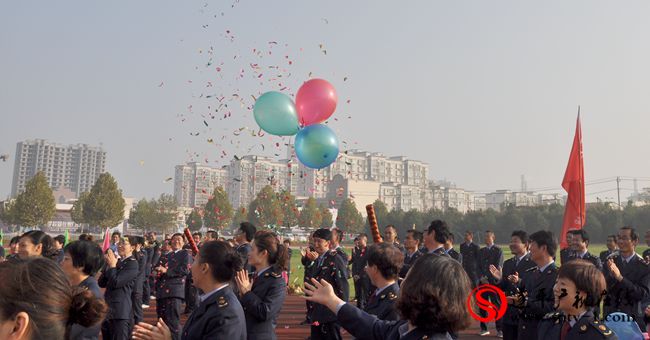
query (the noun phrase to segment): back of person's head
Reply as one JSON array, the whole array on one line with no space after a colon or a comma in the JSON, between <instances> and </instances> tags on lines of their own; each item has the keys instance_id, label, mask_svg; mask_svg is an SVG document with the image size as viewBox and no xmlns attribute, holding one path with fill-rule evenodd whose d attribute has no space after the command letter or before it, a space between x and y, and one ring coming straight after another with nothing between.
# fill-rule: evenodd
<instances>
[{"instance_id":1,"label":"back of person's head","mask_svg":"<svg viewBox=\"0 0 650 340\"><path fill-rule=\"evenodd\" d=\"M210 241L205 243L200 247L199 252L200 257L198 263L200 264L207 263L210 267L211 276L217 281L223 283L231 281L237 272L243 268L243 262L239 254L231 246L224 242L220 241Z\"/></svg>"},{"instance_id":2,"label":"back of person's head","mask_svg":"<svg viewBox=\"0 0 650 340\"><path fill-rule=\"evenodd\" d=\"M52 239L55 241L56 241L63 246L64 244L65 246L65 236L63 235L58 235Z\"/></svg>"},{"instance_id":3,"label":"back of person's head","mask_svg":"<svg viewBox=\"0 0 650 340\"><path fill-rule=\"evenodd\" d=\"M105 261L101 247L96 243L89 241L75 241L65 246L64 253L70 256L73 266L77 268L83 268L83 271L86 275L93 276L104 266Z\"/></svg>"},{"instance_id":4,"label":"back of person's head","mask_svg":"<svg viewBox=\"0 0 650 340\"><path fill-rule=\"evenodd\" d=\"M51 260L40 257L34 257L25 260L0 263L0 281L2 285L0 292L0 322L15 322L14 326L8 329L12 332L16 332L17 338L36 339L67 339L71 324L77 324L86 327L95 325L102 321L106 314L108 309L104 302L96 298L89 290L72 288L68 280L58 264ZM0 333L0 338L6 335Z\"/></svg>"},{"instance_id":5,"label":"back of person's head","mask_svg":"<svg viewBox=\"0 0 650 340\"><path fill-rule=\"evenodd\" d=\"M257 248L258 252L267 251L269 264L276 266L277 269L281 271L287 270L287 266L289 259L287 248L279 242L279 238L275 233L268 231L258 231L255 235L253 242Z\"/></svg>"},{"instance_id":6,"label":"back of person's head","mask_svg":"<svg viewBox=\"0 0 650 340\"><path fill-rule=\"evenodd\" d=\"M435 231L435 238L436 242L442 244L446 243L449 237L450 232L447 225L445 221L439 220L435 220L431 222L431 223L427 231L428 234L431 234L432 231Z\"/></svg>"},{"instance_id":7,"label":"back of person's head","mask_svg":"<svg viewBox=\"0 0 650 340\"><path fill-rule=\"evenodd\" d=\"M372 245L368 248L367 259L367 266L376 266L381 275L384 279L391 280L397 279L399 273L404 261L404 255L399 248L392 244L386 243L377 243Z\"/></svg>"},{"instance_id":8,"label":"back of person's head","mask_svg":"<svg viewBox=\"0 0 650 340\"><path fill-rule=\"evenodd\" d=\"M240 225L239 230L241 230L245 235L245 237L247 241L248 242L252 241L254 236L256 232L256 228L252 223L248 222L241 222Z\"/></svg>"},{"instance_id":9,"label":"back of person's head","mask_svg":"<svg viewBox=\"0 0 650 340\"><path fill-rule=\"evenodd\" d=\"M36 249L40 249L40 254L38 255L45 257L53 259L57 256L57 254L53 246L53 240L50 236L43 232L39 230L33 230L24 233L20 236L20 240L25 240L29 242L34 245Z\"/></svg>"},{"instance_id":10,"label":"back of person's head","mask_svg":"<svg viewBox=\"0 0 650 340\"><path fill-rule=\"evenodd\" d=\"M86 233L79 235L79 240L82 241L88 241L92 242L94 241L94 237L90 234L84 234Z\"/></svg>"},{"instance_id":11,"label":"back of person's head","mask_svg":"<svg viewBox=\"0 0 650 340\"><path fill-rule=\"evenodd\" d=\"M581 259L576 259L561 266L558 272L558 279L565 278L573 282L576 287L576 291L581 291L587 295L582 302L588 308L599 306L604 292L606 288L606 281L603 274L596 266L589 262ZM566 298L574 299L574 297L572 296Z\"/></svg>"},{"instance_id":12,"label":"back of person's head","mask_svg":"<svg viewBox=\"0 0 650 340\"><path fill-rule=\"evenodd\" d=\"M449 257L430 254L425 254L416 261L408 273L400 288L400 294L396 306L403 320L407 320L416 327L425 331L444 332L457 331L468 327L472 321L466 305L466 301L471 291L471 285L470 280L460 263ZM445 273L436 275L431 273Z\"/></svg>"},{"instance_id":13,"label":"back of person's head","mask_svg":"<svg viewBox=\"0 0 650 340\"><path fill-rule=\"evenodd\" d=\"M541 230L531 234L529 238L531 242L535 242L538 247L546 246L546 250L549 256L554 257L556 253L557 247L557 243L554 237L552 232L544 230Z\"/></svg>"}]
</instances>

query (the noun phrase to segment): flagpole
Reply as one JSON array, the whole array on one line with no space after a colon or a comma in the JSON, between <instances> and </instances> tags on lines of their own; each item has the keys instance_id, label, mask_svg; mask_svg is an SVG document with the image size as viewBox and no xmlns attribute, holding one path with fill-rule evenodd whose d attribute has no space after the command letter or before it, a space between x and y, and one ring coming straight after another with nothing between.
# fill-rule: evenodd
<instances>
[{"instance_id":1,"label":"flagpole","mask_svg":"<svg viewBox=\"0 0 650 340\"><path fill-rule=\"evenodd\" d=\"M581 125L580 116L580 105L578 105L578 121L580 124L580 171L583 175L584 173L584 165L582 141ZM581 229L584 225L586 221L583 221L583 205L581 201L579 205L580 207L580 215ZM586 201L586 197L584 191L583 193L584 183L584 178L582 178L583 183L579 185L581 197L585 197Z\"/></svg>"}]
</instances>

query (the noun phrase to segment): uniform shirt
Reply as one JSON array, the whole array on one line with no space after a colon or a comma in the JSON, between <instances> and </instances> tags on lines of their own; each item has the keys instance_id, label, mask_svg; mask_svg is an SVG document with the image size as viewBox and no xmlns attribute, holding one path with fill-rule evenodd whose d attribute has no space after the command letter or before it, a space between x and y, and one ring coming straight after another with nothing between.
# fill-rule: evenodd
<instances>
[{"instance_id":1,"label":"uniform shirt","mask_svg":"<svg viewBox=\"0 0 650 340\"><path fill-rule=\"evenodd\" d=\"M565 322L570 323L570 328L564 338L564 340L599 339L618 339L617 335L603 323L596 319L592 311L587 311L575 318L571 317L568 322L566 317L559 312L555 312L545 315L540 323L537 338L540 339L560 339L563 327Z\"/></svg>"},{"instance_id":2,"label":"uniform shirt","mask_svg":"<svg viewBox=\"0 0 650 340\"><path fill-rule=\"evenodd\" d=\"M526 293L525 303L521 311L518 326L518 333L519 339L534 340L538 339L538 329L539 321L548 313L554 311L555 307L555 299L553 290L557 277L558 269L552 260L550 263L542 267L533 267L529 269L521 283L520 288L521 294Z\"/></svg>"},{"instance_id":3,"label":"uniform shirt","mask_svg":"<svg viewBox=\"0 0 650 340\"><path fill-rule=\"evenodd\" d=\"M247 340L247 334L243 309L230 286L226 285L205 295L202 301L192 313L183 327L181 334L181 340L223 339L232 340Z\"/></svg>"},{"instance_id":4,"label":"uniform shirt","mask_svg":"<svg viewBox=\"0 0 650 340\"><path fill-rule=\"evenodd\" d=\"M369 299L364 309L368 314L374 315L381 320L399 320L399 315L395 307L395 302L399 294L399 287L397 282L385 286L376 290Z\"/></svg>"},{"instance_id":5,"label":"uniform shirt","mask_svg":"<svg viewBox=\"0 0 650 340\"><path fill-rule=\"evenodd\" d=\"M460 245L460 252L462 256L463 260L462 265L468 275L473 283L477 282L479 278L479 256L480 246L473 242L469 243L465 242Z\"/></svg>"},{"instance_id":6,"label":"uniform shirt","mask_svg":"<svg viewBox=\"0 0 650 340\"><path fill-rule=\"evenodd\" d=\"M274 267L267 267L257 272L256 277L252 285L251 290L239 298L245 314L245 319L248 337L249 340L276 340L275 330L276 320L284 303L286 295L286 283L282 276L281 272Z\"/></svg>"},{"instance_id":7,"label":"uniform shirt","mask_svg":"<svg viewBox=\"0 0 650 340\"><path fill-rule=\"evenodd\" d=\"M493 265L500 270L503 266L504 259L502 250L497 246L493 244L493 245L484 247L480 249L479 254L480 259L479 264L479 271L480 277L478 278L485 280L489 283L494 285L498 282L492 275L489 269L490 265Z\"/></svg>"},{"instance_id":8,"label":"uniform shirt","mask_svg":"<svg viewBox=\"0 0 650 340\"><path fill-rule=\"evenodd\" d=\"M418 250L417 250L411 254L406 253L404 257L404 262L399 274L400 279L401 278L405 278L408 272L411 267L419 257L423 255L423 253Z\"/></svg>"},{"instance_id":9,"label":"uniform shirt","mask_svg":"<svg viewBox=\"0 0 650 340\"><path fill-rule=\"evenodd\" d=\"M631 315L642 315L641 311L642 303L650 298L650 269L647 263L637 254L633 254L625 258L619 255L614 257L614 262L623 277L622 281L619 282L606 266L604 272L607 283L607 294L604 300L604 311L605 315L619 311ZM646 329L644 321L640 318L635 318L641 329Z\"/></svg>"},{"instance_id":10,"label":"uniform shirt","mask_svg":"<svg viewBox=\"0 0 650 340\"><path fill-rule=\"evenodd\" d=\"M569 257L567 261L569 262L576 259L581 259L589 262L593 264L600 270L602 271L603 270L603 266L601 261L600 258L593 255L587 250L586 250L582 253L573 252Z\"/></svg>"}]
</instances>

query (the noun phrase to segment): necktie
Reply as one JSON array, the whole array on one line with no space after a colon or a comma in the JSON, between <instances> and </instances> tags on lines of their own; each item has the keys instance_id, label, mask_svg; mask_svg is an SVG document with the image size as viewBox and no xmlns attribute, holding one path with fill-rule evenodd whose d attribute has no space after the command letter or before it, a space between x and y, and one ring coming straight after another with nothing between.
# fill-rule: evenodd
<instances>
[{"instance_id":1,"label":"necktie","mask_svg":"<svg viewBox=\"0 0 650 340\"><path fill-rule=\"evenodd\" d=\"M257 272L256 271L253 275L252 280L252 284L254 284L258 276Z\"/></svg>"},{"instance_id":2,"label":"necktie","mask_svg":"<svg viewBox=\"0 0 650 340\"><path fill-rule=\"evenodd\" d=\"M516 257L515 268L519 266L518 265L520 261L520 260L521 259L517 258Z\"/></svg>"},{"instance_id":3,"label":"necktie","mask_svg":"<svg viewBox=\"0 0 650 340\"><path fill-rule=\"evenodd\" d=\"M560 336L560 340L562 340L566 339L568 333L571 327L569 323L570 322L564 322L563 326L562 327Z\"/></svg>"}]
</instances>

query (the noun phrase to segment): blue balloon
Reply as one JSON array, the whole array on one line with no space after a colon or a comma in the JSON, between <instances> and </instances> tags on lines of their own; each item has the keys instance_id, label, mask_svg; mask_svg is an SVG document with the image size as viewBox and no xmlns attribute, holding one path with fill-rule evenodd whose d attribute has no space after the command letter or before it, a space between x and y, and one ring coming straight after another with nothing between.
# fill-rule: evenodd
<instances>
[{"instance_id":1,"label":"blue balloon","mask_svg":"<svg viewBox=\"0 0 650 340\"><path fill-rule=\"evenodd\" d=\"M328 166L336 160L339 152L339 142L335 133L327 126L320 124L314 124L303 128L297 134L294 145L296 154L299 160L307 167L315 169L320 169Z\"/></svg>"},{"instance_id":2,"label":"blue balloon","mask_svg":"<svg viewBox=\"0 0 650 340\"><path fill-rule=\"evenodd\" d=\"M299 130L298 118L295 105L290 97L280 92L271 91L265 93L256 100L254 108L254 116L257 123L263 130L271 134L281 136L291 136L296 134Z\"/></svg>"}]
</instances>

